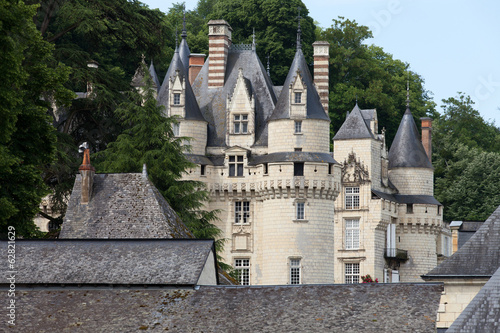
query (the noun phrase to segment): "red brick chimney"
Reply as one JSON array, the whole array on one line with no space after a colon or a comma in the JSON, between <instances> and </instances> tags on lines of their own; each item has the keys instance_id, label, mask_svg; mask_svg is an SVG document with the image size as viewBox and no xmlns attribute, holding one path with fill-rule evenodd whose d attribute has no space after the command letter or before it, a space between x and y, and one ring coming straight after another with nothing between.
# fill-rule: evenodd
<instances>
[{"instance_id":1,"label":"red brick chimney","mask_svg":"<svg viewBox=\"0 0 500 333\"><path fill-rule=\"evenodd\" d=\"M314 55L314 81L324 109L328 115L329 89L329 43L325 41L317 41L313 43Z\"/></svg>"},{"instance_id":2,"label":"red brick chimney","mask_svg":"<svg viewBox=\"0 0 500 333\"><path fill-rule=\"evenodd\" d=\"M228 54L231 43L231 37L232 29L225 20L212 20L208 22L209 30L209 65L208 84L209 88L223 87Z\"/></svg>"},{"instance_id":3,"label":"red brick chimney","mask_svg":"<svg viewBox=\"0 0 500 333\"><path fill-rule=\"evenodd\" d=\"M84 150L84 156L82 164L79 168L82 177L81 194L81 199L80 204L88 204L91 198L93 182L94 177L95 173L95 169L90 163L89 150L88 148Z\"/></svg>"},{"instance_id":4,"label":"red brick chimney","mask_svg":"<svg viewBox=\"0 0 500 333\"><path fill-rule=\"evenodd\" d=\"M432 162L432 119L428 117L421 117L422 138L421 138L423 146L430 161Z\"/></svg>"},{"instance_id":5,"label":"red brick chimney","mask_svg":"<svg viewBox=\"0 0 500 333\"><path fill-rule=\"evenodd\" d=\"M189 59L189 81L191 85L192 85L204 64L204 62L205 54L190 54Z\"/></svg>"}]
</instances>

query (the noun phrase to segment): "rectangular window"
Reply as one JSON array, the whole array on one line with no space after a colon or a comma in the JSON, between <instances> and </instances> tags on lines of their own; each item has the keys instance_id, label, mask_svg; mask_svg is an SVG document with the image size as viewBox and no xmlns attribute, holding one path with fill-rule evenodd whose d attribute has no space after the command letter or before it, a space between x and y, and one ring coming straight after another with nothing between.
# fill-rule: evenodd
<instances>
[{"instance_id":1,"label":"rectangular window","mask_svg":"<svg viewBox=\"0 0 500 333\"><path fill-rule=\"evenodd\" d=\"M249 285L249 259L235 259L235 269L237 277L237 279L240 285Z\"/></svg>"},{"instance_id":2,"label":"rectangular window","mask_svg":"<svg viewBox=\"0 0 500 333\"><path fill-rule=\"evenodd\" d=\"M346 187L345 190L345 205L346 209L359 209L359 187Z\"/></svg>"},{"instance_id":3,"label":"rectangular window","mask_svg":"<svg viewBox=\"0 0 500 333\"><path fill-rule=\"evenodd\" d=\"M359 219L346 219L345 222L345 248L348 249L359 249L360 241L360 223Z\"/></svg>"},{"instance_id":4,"label":"rectangular window","mask_svg":"<svg viewBox=\"0 0 500 333\"><path fill-rule=\"evenodd\" d=\"M299 259L290 259L290 284L295 285L300 284L301 282L301 278L300 273L301 275L301 269L300 264L301 260Z\"/></svg>"},{"instance_id":5,"label":"rectangular window","mask_svg":"<svg viewBox=\"0 0 500 333\"><path fill-rule=\"evenodd\" d=\"M305 202L296 202L296 220L304 220L305 218Z\"/></svg>"},{"instance_id":6,"label":"rectangular window","mask_svg":"<svg viewBox=\"0 0 500 333\"><path fill-rule=\"evenodd\" d=\"M302 133L302 121L295 121L295 133Z\"/></svg>"},{"instance_id":7,"label":"rectangular window","mask_svg":"<svg viewBox=\"0 0 500 333\"><path fill-rule=\"evenodd\" d=\"M264 174L268 174L268 163L265 163L263 166Z\"/></svg>"},{"instance_id":8,"label":"rectangular window","mask_svg":"<svg viewBox=\"0 0 500 333\"><path fill-rule=\"evenodd\" d=\"M247 134L248 132L248 115L234 115L233 121L234 125L234 134Z\"/></svg>"},{"instance_id":9,"label":"rectangular window","mask_svg":"<svg viewBox=\"0 0 500 333\"><path fill-rule=\"evenodd\" d=\"M407 207L407 214L413 214L413 204L408 204L406 205Z\"/></svg>"},{"instance_id":10,"label":"rectangular window","mask_svg":"<svg viewBox=\"0 0 500 333\"><path fill-rule=\"evenodd\" d=\"M294 148L294 151L297 152L301 152L302 150L302 148Z\"/></svg>"},{"instance_id":11,"label":"rectangular window","mask_svg":"<svg viewBox=\"0 0 500 333\"><path fill-rule=\"evenodd\" d=\"M248 201L236 201L234 206L235 210L235 223L238 224L248 224L250 221L250 202Z\"/></svg>"},{"instance_id":12,"label":"rectangular window","mask_svg":"<svg viewBox=\"0 0 500 333\"><path fill-rule=\"evenodd\" d=\"M174 105L180 105L180 98L181 94L177 93L174 93Z\"/></svg>"},{"instance_id":13,"label":"rectangular window","mask_svg":"<svg viewBox=\"0 0 500 333\"><path fill-rule=\"evenodd\" d=\"M294 176L303 176L304 174L304 162L295 162L294 165Z\"/></svg>"},{"instance_id":14,"label":"rectangular window","mask_svg":"<svg viewBox=\"0 0 500 333\"><path fill-rule=\"evenodd\" d=\"M178 123L173 123L172 127L174 136L178 137L180 134L180 124Z\"/></svg>"},{"instance_id":15,"label":"rectangular window","mask_svg":"<svg viewBox=\"0 0 500 333\"><path fill-rule=\"evenodd\" d=\"M238 156L232 155L234 156L229 156L229 176L234 177L243 177L243 156Z\"/></svg>"},{"instance_id":16,"label":"rectangular window","mask_svg":"<svg viewBox=\"0 0 500 333\"><path fill-rule=\"evenodd\" d=\"M348 284L355 284L359 283L360 275L360 264L358 263L346 263L345 266L345 283Z\"/></svg>"},{"instance_id":17,"label":"rectangular window","mask_svg":"<svg viewBox=\"0 0 500 333\"><path fill-rule=\"evenodd\" d=\"M296 104L298 104L302 103L302 99L301 97L302 93L300 92L295 92L294 96L294 100Z\"/></svg>"},{"instance_id":18,"label":"rectangular window","mask_svg":"<svg viewBox=\"0 0 500 333\"><path fill-rule=\"evenodd\" d=\"M202 165L200 166L201 168L201 174L202 176L206 175L206 165Z\"/></svg>"}]
</instances>

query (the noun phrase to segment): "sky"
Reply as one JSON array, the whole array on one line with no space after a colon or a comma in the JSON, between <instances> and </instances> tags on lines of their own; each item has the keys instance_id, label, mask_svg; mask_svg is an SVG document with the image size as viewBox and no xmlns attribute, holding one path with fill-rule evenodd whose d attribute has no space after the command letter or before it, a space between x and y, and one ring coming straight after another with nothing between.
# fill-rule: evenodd
<instances>
[{"instance_id":1,"label":"sky","mask_svg":"<svg viewBox=\"0 0 500 333\"><path fill-rule=\"evenodd\" d=\"M441 112L442 99L457 96L460 91L471 97L475 103L475 107L486 121L495 121L496 126L500 126L500 21L498 17L500 10L500 1L490 0L314 0L302 0L309 10L309 14L323 29L332 26L332 19L341 16L355 21L359 24L367 26L372 30L374 38L367 41L367 44L374 44L383 48L385 52L392 54L394 58L410 64L410 70L421 75L425 82L425 87L430 93L437 105L437 110ZM140 0L151 8L158 8L165 13L175 3L182 3L182 1L148 0ZM187 10L194 10L198 0L185 0Z\"/></svg>"}]
</instances>

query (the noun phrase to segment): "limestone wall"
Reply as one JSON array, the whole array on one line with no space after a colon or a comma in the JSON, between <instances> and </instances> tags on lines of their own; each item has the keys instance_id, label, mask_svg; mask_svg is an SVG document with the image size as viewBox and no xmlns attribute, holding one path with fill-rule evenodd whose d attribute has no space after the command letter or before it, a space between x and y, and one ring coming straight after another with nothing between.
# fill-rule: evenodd
<instances>
[{"instance_id":1,"label":"limestone wall","mask_svg":"<svg viewBox=\"0 0 500 333\"><path fill-rule=\"evenodd\" d=\"M397 168L389 170L389 178L399 191L400 194L411 195L433 195L433 169L423 168Z\"/></svg>"},{"instance_id":2,"label":"limestone wall","mask_svg":"<svg viewBox=\"0 0 500 333\"><path fill-rule=\"evenodd\" d=\"M295 120L285 119L281 120L270 121L268 124L269 132L269 153L280 152L293 152L296 148L300 148L305 152L317 152L326 153L330 152L329 141L330 134L329 129L329 122L324 120L310 119L302 119L302 128L301 133L295 133Z\"/></svg>"},{"instance_id":3,"label":"limestone wall","mask_svg":"<svg viewBox=\"0 0 500 333\"><path fill-rule=\"evenodd\" d=\"M179 128L179 135L184 137L188 137L192 138L189 142L191 149L191 154L205 155L205 150L207 142L207 123L203 121L191 120L181 120Z\"/></svg>"}]
</instances>

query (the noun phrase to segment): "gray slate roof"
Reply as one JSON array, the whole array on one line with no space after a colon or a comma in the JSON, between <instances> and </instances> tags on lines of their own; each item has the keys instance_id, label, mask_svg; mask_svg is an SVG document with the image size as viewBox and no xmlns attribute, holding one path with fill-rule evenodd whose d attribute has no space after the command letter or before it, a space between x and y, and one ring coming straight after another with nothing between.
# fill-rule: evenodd
<instances>
[{"instance_id":1,"label":"gray slate roof","mask_svg":"<svg viewBox=\"0 0 500 333\"><path fill-rule=\"evenodd\" d=\"M304 56L301 49L297 49L296 53L288 74L282 89L275 108L269 120L286 119L290 119L290 98L289 94L290 90L288 88L294 81L297 75L297 72L299 72L307 89L307 96L306 105L307 111L306 118L311 119L318 119L330 121L329 117L326 113L323 107L318 93Z\"/></svg>"},{"instance_id":2,"label":"gray slate roof","mask_svg":"<svg viewBox=\"0 0 500 333\"><path fill-rule=\"evenodd\" d=\"M208 88L208 80L209 58L205 63L192 86L203 116L209 122L208 133L207 146L211 146L226 147L226 107L227 97L233 93L238 77L238 69L243 68L243 75L249 84L250 93L255 95L255 146L267 146L268 140L268 131L267 122L276 103L276 98L271 81L263 65L255 52L250 50L238 51L229 51L227 61L224 87L216 88Z\"/></svg>"},{"instance_id":3,"label":"gray slate roof","mask_svg":"<svg viewBox=\"0 0 500 333\"><path fill-rule=\"evenodd\" d=\"M374 138L369 126L369 122L371 118L366 121L363 116L362 112L356 102L356 104L353 109L349 114L339 130L337 132L333 139L334 140L364 139L367 138ZM367 119L370 115L367 111L366 115Z\"/></svg>"},{"instance_id":4,"label":"gray slate roof","mask_svg":"<svg viewBox=\"0 0 500 333\"><path fill-rule=\"evenodd\" d=\"M472 333L477 332L500 332L500 268L495 273L458 317L446 332L449 333L464 333L468 332Z\"/></svg>"},{"instance_id":5,"label":"gray slate roof","mask_svg":"<svg viewBox=\"0 0 500 333\"><path fill-rule=\"evenodd\" d=\"M15 329L21 332L53 332L55 327L60 331L71 331L77 329L83 332L136 332L144 330L163 332L308 332L413 332L435 332L435 320L442 289L441 284L400 284L316 285L252 287L202 287L198 290L160 289L135 290L111 289L59 289L17 290L16 306L18 310ZM7 290L1 290L2 303L7 304Z\"/></svg>"},{"instance_id":6,"label":"gray slate roof","mask_svg":"<svg viewBox=\"0 0 500 333\"><path fill-rule=\"evenodd\" d=\"M138 68L137 68L131 81L131 86L134 87L143 87L146 85L145 80L145 74L143 70L143 65L145 68L146 64L143 58L142 61ZM153 87L157 90L158 90L160 86L156 72L154 68L153 62L151 60L151 66L150 64L149 71L150 75L153 82Z\"/></svg>"},{"instance_id":7,"label":"gray slate roof","mask_svg":"<svg viewBox=\"0 0 500 333\"><path fill-rule=\"evenodd\" d=\"M183 31L181 42L179 46L179 56L184 66L186 77L188 77L189 71L189 62L190 50L188 46L186 38L185 31Z\"/></svg>"},{"instance_id":8,"label":"gray slate roof","mask_svg":"<svg viewBox=\"0 0 500 333\"><path fill-rule=\"evenodd\" d=\"M421 142L420 135L410 110L408 108L404 114L397 132L389 151L389 169L401 167L409 167L428 168L433 169L432 164L427 155Z\"/></svg>"},{"instance_id":9,"label":"gray slate roof","mask_svg":"<svg viewBox=\"0 0 500 333\"><path fill-rule=\"evenodd\" d=\"M141 173L125 173L121 174L95 174L94 179L93 191L89 205L80 205L81 195L81 175L77 175L60 234L60 238L192 238L191 234L175 212L146 176Z\"/></svg>"},{"instance_id":10,"label":"gray slate roof","mask_svg":"<svg viewBox=\"0 0 500 333\"><path fill-rule=\"evenodd\" d=\"M492 215L488 218L474 235L456 252L449 258L422 277L426 279L453 277L491 277L500 266L500 207L498 207Z\"/></svg>"},{"instance_id":11,"label":"gray slate roof","mask_svg":"<svg viewBox=\"0 0 500 333\"><path fill-rule=\"evenodd\" d=\"M299 152L280 152L264 155L260 155L251 157L248 162L248 165L256 165L265 163L282 162L314 162L337 163L331 155L327 153L321 153Z\"/></svg>"},{"instance_id":12,"label":"gray slate roof","mask_svg":"<svg viewBox=\"0 0 500 333\"><path fill-rule=\"evenodd\" d=\"M180 57L179 50L176 49L173 57L164 79L159 91L157 99L159 105L163 105L166 109L169 104L169 89L170 79L176 76L176 71L179 71L179 75L185 80L185 120L194 120L205 121L205 119L202 115L191 86L183 63Z\"/></svg>"},{"instance_id":13,"label":"gray slate roof","mask_svg":"<svg viewBox=\"0 0 500 333\"><path fill-rule=\"evenodd\" d=\"M158 92L161 86L157 75L153 62L153 60L151 60L151 63L149 69L150 74L157 90Z\"/></svg>"},{"instance_id":14,"label":"gray slate roof","mask_svg":"<svg viewBox=\"0 0 500 333\"><path fill-rule=\"evenodd\" d=\"M196 285L214 245L214 240L148 239L115 239L111 240L99 239L60 239L58 240L16 240L16 254L20 259L16 261L16 282L18 286L22 284L54 284L75 285L79 284L116 285ZM1 251L7 258L7 242L1 242Z\"/></svg>"},{"instance_id":15,"label":"gray slate roof","mask_svg":"<svg viewBox=\"0 0 500 333\"><path fill-rule=\"evenodd\" d=\"M418 204L443 205L439 201L434 198L434 196L428 195L410 195L390 194L371 189L372 193L381 198L395 202L403 204Z\"/></svg>"}]
</instances>

